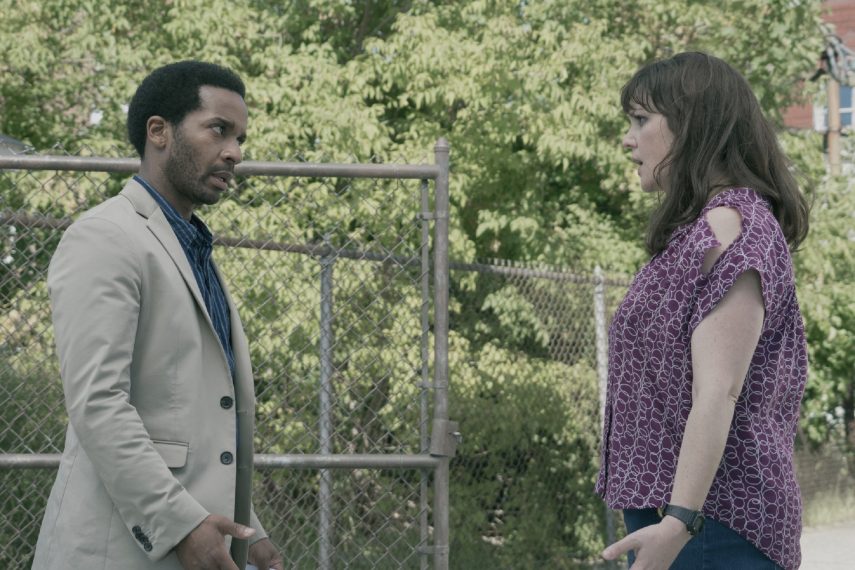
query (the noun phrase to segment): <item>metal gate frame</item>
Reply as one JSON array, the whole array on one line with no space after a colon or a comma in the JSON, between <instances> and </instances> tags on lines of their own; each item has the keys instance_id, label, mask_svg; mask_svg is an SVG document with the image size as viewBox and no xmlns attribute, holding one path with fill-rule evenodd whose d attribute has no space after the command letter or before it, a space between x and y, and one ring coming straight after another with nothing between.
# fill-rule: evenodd
<instances>
[{"instance_id":1,"label":"metal gate frame","mask_svg":"<svg viewBox=\"0 0 855 570\"><path fill-rule=\"evenodd\" d=\"M255 454L254 465L260 469L307 469L321 471L319 560L323 570L331 569L329 537L331 510L327 473L331 469L400 469L421 471L420 498L420 536L422 545L429 545L428 478L433 474L433 544L419 549L421 569L427 569L429 556L433 557L435 570L447 570L449 565L449 464L460 436L457 423L449 420L448 405L449 372L448 351L449 307L449 142L441 137L434 146L434 165L298 163L255 161L242 162L234 168L237 175L250 176L336 178L365 178L421 180L421 199L422 243L427 245L430 237L428 223L434 221L433 249L434 305L434 383L429 382L429 364L426 343L422 348L422 386L419 454L324 454L324 433L325 383L330 377L323 371L330 358L323 353L329 350L329 332L321 332L321 454ZM0 170L43 170L100 172L134 174L139 170L140 160L92 157L25 155L0 155ZM0 454L0 470L21 469L57 469L60 461L60 454ZM12 224L61 230L70 225L70 221L4 212L0 214L0 225ZM430 282L430 259L427 247L423 247L420 261L422 269L422 324L425 331L429 320ZM233 246L283 250L281 246L218 238L215 243ZM331 281L326 270L322 270L322 313L327 310L325 299L330 298ZM292 246L286 250L322 256L324 247ZM433 413L430 435L425 429L429 406L428 391L433 389ZM430 179L435 185L434 210L430 210L428 187Z\"/></svg>"}]
</instances>

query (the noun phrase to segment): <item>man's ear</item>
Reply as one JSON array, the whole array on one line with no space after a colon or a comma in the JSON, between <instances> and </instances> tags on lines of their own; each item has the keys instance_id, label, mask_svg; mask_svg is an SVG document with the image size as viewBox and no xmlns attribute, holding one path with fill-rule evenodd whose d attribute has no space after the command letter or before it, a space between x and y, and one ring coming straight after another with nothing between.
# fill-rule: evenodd
<instances>
[{"instance_id":1,"label":"man's ear","mask_svg":"<svg viewBox=\"0 0 855 570\"><path fill-rule=\"evenodd\" d=\"M152 144L158 149L162 149L166 147L168 141L171 135L171 124L161 116L153 115L146 121L146 134L147 142Z\"/></svg>"}]
</instances>

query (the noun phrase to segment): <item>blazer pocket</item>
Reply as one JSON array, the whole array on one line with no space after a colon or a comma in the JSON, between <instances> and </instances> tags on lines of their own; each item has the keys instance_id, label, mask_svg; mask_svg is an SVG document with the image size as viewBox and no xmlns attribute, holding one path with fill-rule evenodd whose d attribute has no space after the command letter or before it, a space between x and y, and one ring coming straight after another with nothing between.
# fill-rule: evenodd
<instances>
[{"instance_id":1,"label":"blazer pocket","mask_svg":"<svg viewBox=\"0 0 855 570\"><path fill-rule=\"evenodd\" d=\"M155 449L160 455L168 467L174 469L181 468L186 465L189 447L189 443L174 441L153 440L153 444Z\"/></svg>"}]
</instances>

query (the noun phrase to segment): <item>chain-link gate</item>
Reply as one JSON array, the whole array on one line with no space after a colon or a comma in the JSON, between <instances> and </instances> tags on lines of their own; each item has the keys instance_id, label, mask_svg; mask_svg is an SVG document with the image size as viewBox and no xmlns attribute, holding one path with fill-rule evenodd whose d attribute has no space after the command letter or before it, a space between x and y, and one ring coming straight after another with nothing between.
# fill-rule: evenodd
<instances>
[{"instance_id":1,"label":"chain-link gate","mask_svg":"<svg viewBox=\"0 0 855 570\"><path fill-rule=\"evenodd\" d=\"M290 568L407 568L448 567L449 533L448 472L458 433L448 414L448 144L440 138L433 165L331 164L244 162L236 168L238 187L227 199L201 214L217 238L214 256L231 290L250 340L257 395L255 509ZM0 156L0 463L0 567L29 568L47 495L54 477L66 421L45 284L46 267L63 231L77 214L117 192L140 164L136 160L70 156Z\"/></svg>"}]
</instances>

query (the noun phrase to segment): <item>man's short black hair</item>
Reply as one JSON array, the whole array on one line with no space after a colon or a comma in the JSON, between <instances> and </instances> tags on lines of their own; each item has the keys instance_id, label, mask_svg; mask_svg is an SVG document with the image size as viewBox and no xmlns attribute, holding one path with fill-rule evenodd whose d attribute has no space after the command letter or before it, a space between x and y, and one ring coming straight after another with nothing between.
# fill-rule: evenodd
<instances>
[{"instance_id":1,"label":"man's short black hair","mask_svg":"<svg viewBox=\"0 0 855 570\"><path fill-rule=\"evenodd\" d=\"M174 63L158 68L145 78L136 91L129 105L127 124L129 139L141 157L144 156L146 137L146 123L151 116L160 116L174 125L178 125L187 114L199 108L201 104L199 93L200 87L207 85L233 91L245 99L245 86L241 79L231 70L212 63L188 60Z\"/></svg>"}]
</instances>

